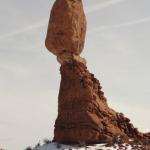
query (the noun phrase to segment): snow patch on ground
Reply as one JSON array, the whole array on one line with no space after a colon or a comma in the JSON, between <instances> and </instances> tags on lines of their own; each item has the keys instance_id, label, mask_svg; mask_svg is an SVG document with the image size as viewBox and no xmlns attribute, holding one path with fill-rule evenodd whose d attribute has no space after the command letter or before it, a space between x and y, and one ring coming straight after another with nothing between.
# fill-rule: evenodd
<instances>
[{"instance_id":1,"label":"snow patch on ground","mask_svg":"<svg viewBox=\"0 0 150 150\"><path fill-rule=\"evenodd\" d=\"M116 150L120 149L119 145L116 144L116 145L109 147L106 146L106 144L99 144L91 146L84 146L80 147L77 145L72 146L55 143L52 143L48 144L43 144L45 145L32 149L35 150ZM132 148L132 146L127 144L123 144L121 150L131 150Z\"/></svg>"}]
</instances>

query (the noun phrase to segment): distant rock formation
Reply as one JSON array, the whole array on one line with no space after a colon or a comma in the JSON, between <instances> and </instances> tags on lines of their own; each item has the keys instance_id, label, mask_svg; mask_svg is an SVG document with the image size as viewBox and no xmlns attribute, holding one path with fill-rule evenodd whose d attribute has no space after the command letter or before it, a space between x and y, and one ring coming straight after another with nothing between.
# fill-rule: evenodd
<instances>
[{"instance_id":1,"label":"distant rock formation","mask_svg":"<svg viewBox=\"0 0 150 150\"><path fill-rule=\"evenodd\" d=\"M86 32L86 20L83 8L82 0L56 0L53 6L51 13L48 29L46 40L45 42L47 49L55 55L56 55L58 60L61 65L60 71L61 73L61 81L58 102L58 116L55 123L54 137L54 141L67 144L72 143L92 143L113 142L117 141L118 142L129 142L131 139L138 142L143 145L143 144L148 145L150 142L150 133L145 134L141 133L130 123L130 119L127 118L121 113L116 112L108 106L107 101L102 90L102 88L98 80L87 70L86 63L85 59L81 58L80 55L84 47L85 36Z\"/></svg>"}]
</instances>

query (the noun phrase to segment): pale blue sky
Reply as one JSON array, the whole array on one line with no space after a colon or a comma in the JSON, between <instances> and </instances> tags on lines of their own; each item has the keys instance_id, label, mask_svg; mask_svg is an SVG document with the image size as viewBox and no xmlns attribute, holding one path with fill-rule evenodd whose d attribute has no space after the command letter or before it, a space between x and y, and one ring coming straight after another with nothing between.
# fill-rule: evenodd
<instances>
[{"instance_id":1,"label":"pale blue sky","mask_svg":"<svg viewBox=\"0 0 150 150\"><path fill-rule=\"evenodd\" d=\"M0 147L4 147L8 150L20 150L29 145L33 145L44 138L48 137L53 138L53 127L55 119L57 115L57 98L59 87L60 78L59 71L59 66L54 55L50 54L45 48L44 43L49 17L49 12L54 0L0 0L0 51ZM84 5L87 17L88 25L88 30L85 47L82 56L87 59L89 69L101 82L103 89L108 100L109 105L116 110L123 113L130 118L136 127L143 131L150 131L150 117L148 117L150 113L150 87L150 39L150 0L84 0Z\"/></svg>"}]
</instances>

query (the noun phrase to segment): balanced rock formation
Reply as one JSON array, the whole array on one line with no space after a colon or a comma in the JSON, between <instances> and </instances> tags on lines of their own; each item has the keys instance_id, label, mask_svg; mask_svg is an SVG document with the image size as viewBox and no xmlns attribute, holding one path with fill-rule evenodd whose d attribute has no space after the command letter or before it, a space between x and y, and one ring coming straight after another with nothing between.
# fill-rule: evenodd
<instances>
[{"instance_id":1,"label":"balanced rock formation","mask_svg":"<svg viewBox=\"0 0 150 150\"><path fill-rule=\"evenodd\" d=\"M107 101L102 90L102 88L98 80L87 70L86 63L85 59L81 58L80 55L84 47L85 36L86 32L86 20L83 8L82 0L56 0L53 6L51 13L48 29L47 35L45 43L48 50L58 57L57 59L61 65L60 69L61 75L61 81L58 102L58 116L55 123L54 136L54 141L61 143L90 143L113 142L119 142L123 141L126 142L130 142L131 139L143 145L149 145L150 141L150 137L149 133L145 134L141 133L130 123L130 119L127 118L121 113L116 112L108 106Z\"/></svg>"}]
</instances>

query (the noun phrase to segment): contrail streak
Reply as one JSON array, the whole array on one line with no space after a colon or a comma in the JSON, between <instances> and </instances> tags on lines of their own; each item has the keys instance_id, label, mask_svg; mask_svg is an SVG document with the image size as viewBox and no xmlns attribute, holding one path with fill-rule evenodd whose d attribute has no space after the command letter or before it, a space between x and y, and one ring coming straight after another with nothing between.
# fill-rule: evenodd
<instances>
[{"instance_id":1,"label":"contrail streak","mask_svg":"<svg viewBox=\"0 0 150 150\"><path fill-rule=\"evenodd\" d=\"M17 30L13 32L8 33L0 36L0 40L1 40L15 36L23 33L28 32L31 30L39 28L45 26L47 23L47 19L46 19L44 20L43 20L36 24L31 25L21 29ZM103 9L110 6L118 3L123 1L125 0L112 0L103 4L97 4L90 7L86 7L85 10L86 13L91 13L95 11Z\"/></svg>"},{"instance_id":2,"label":"contrail streak","mask_svg":"<svg viewBox=\"0 0 150 150\"><path fill-rule=\"evenodd\" d=\"M85 11L88 15L88 13L92 13L92 12L106 8L110 6L121 2L125 0L112 0L107 2L106 1L103 5L102 3L96 4L92 6L88 7L85 8Z\"/></svg>"},{"instance_id":3,"label":"contrail streak","mask_svg":"<svg viewBox=\"0 0 150 150\"><path fill-rule=\"evenodd\" d=\"M10 37L15 36L19 34L26 33L24 32L29 32L30 30L37 29L46 25L47 20L46 19L41 21L40 22L26 27L15 31L13 32L8 33L0 36L0 40L5 39Z\"/></svg>"},{"instance_id":4,"label":"contrail streak","mask_svg":"<svg viewBox=\"0 0 150 150\"><path fill-rule=\"evenodd\" d=\"M88 34L94 33L97 32L106 31L104 30L118 29L119 28L132 26L138 24L145 23L150 21L150 17L146 17L148 18L145 18L137 20L134 21L121 24L109 26L103 26L92 29L89 31L88 30Z\"/></svg>"}]
</instances>

